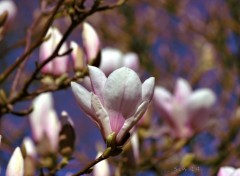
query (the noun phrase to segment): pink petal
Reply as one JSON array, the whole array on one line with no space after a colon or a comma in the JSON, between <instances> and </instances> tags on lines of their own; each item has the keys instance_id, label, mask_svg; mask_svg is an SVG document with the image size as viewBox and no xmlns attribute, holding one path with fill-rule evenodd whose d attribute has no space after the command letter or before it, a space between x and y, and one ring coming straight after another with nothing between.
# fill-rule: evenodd
<instances>
[{"instance_id":1,"label":"pink petal","mask_svg":"<svg viewBox=\"0 0 240 176\"><path fill-rule=\"evenodd\" d=\"M105 75L101 70L96 67L90 66L88 66L90 79L91 81L92 88L94 93L98 96L102 103L104 103L103 100L103 91L105 83L107 79Z\"/></svg>"},{"instance_id":2,"label":"pink petal","mask_svg":"<svg viewBox=\"0 0 240 176\"><path fill-rule=\"evenodd\" d=\"M130 68L135 71L137 72L139 71L139 67L140 67L138 55L135 53L128 53L124 55L123 60L123 65L126 67Z\"/></svg>"},{"instance_id":3,"label":"pink petal","mask_svg":"<svg viewBox=\"0 0 240 176\"><path fill-rule=\"evenodd\" d=\"M107 75L108 75L114 71L115 70L123 66L123 62L122 58L123 56L121 51L117 49L113 48L104 48L102 51L101 55L102 55L101 59L101 63L99 68Z\"/></svg>"},{"instance_id":4,"label":"pink petal","mask_svg":"<svg viewBox=\"0 0 240 176\"><path fill-rule=\"evenodd\" d=\"M135 113L137 108L140 103L142 98L141 87L141 82L137 74L132 70L128 68L124 67L121 68L116 70L108 77L108 78L105 84L104 89L103 95L104 99L104 105L109 113L109 110L121 113L125 119L126 119L131 116ZM110 122L114 121L115 119L110 116Z\"/></svg>"},{"instance_id":5,"label":"pink petal","mask_svg":"<svg viewBox=\"0 0 240 176\"><path fill-rule=\"evenodd\" d=\"M111 129L109 120L109 116L105 109L101 103L100 99L94 94L92 92L91 97L91 101L93 109L95 112L96 120L98 121L98 125L101 131L102 135L104 138L105 140L106 138L110 133L111 135L112 130Z\"/></svg>"},{"instance_id":6,"label":"pink petal","mask_svg":"<svg viewBox=\"0 0 240 176\"><path fill-rule=\"evenodd\" d=\"M174 118L172 114L173 107L172 102L173 97L172 96L165 88L157 86L155 89L153 99L154 99L154 103L157 108L157 109L170 126L173 127L175 126Z\"/></svg>"},{"instance_id":7,"label":"pink petal","mask_svg":"<svg viewBox=\"0 0 240 176\"><path fill-rule=\"evenodd\" d=\"M24 162L22 154L19 147L17 147L14 151L7 166L6 172L6 176L23 176L24 172Z\"/></svg>"},{"instance_id":8,"label":"pink petal","mask_svg":"<svg viewBox=\"0 0 240 176\"><path fill-rule=\"evenodd\" d=\"M234 174L235 170L235 168L227 166L223 167L221 167L219 171L217 176L232 176Z\"/></svg>"},{"instance_id":9,"label":"pink petal","mask_svg":"<svg viewBox=\"0 0 240 176\"><path fill-rule=\"evenodd\" d=\"M144 101L137 109L133 116L125 120L125 121L121 129L117 135L116 140L117 143L120 144L121 144L121 143L124 138L138 121L139 121L146 111L149 104L149 101Z\"/></svg>"},{"instance_id":10,"label":"pink petal","mask_svg":"<svg viewBox=\"0 0 240 176\"><path fill-rule=\"evenodd\" d=\"M156 78L153 77L149 78L146 80L145 81L142 85L142 100L145 101L151 101L154 91L155 85L155 79Z\"/></svg>"},{"instance_id":11,"label":"pink petal","mask_svg":"<svg viewBox=\"0 0 240 176\"><path fill-rule=\"evenodd\" d=\"M110 122L111 130L114 132L118 133L122 127L125 121L125 119L122 114L121 112L115 111L110 109L109 111L108 109L108 113L110 118Z\"/></svg>"},{"instance_id":12,"label":"pink petal","mask_svg":"<svg viewBox=\"0 0 240 176\"><path fill-rule=\"evenodd\" d=\"M175 99L179 102L183 103L188 97L189 95L190 97L191 91L191 87L187 81L185 79L179 78L177 81L175 91Z\"/></svg>"},{"instance_id":13,"label":"pink petal","mask_svg":"<svg viewBox=\"0 0 240 176\"><path fill-rule=\"evenodd\" d=\"M94 59L95 59L97 55L100 50L100 41L96 32L93 27L89 24L87 23L83 23L83 33L82 31L83 43L84 49L85 49L88 62L89 63Z\"/></svg>"}]
</instances>

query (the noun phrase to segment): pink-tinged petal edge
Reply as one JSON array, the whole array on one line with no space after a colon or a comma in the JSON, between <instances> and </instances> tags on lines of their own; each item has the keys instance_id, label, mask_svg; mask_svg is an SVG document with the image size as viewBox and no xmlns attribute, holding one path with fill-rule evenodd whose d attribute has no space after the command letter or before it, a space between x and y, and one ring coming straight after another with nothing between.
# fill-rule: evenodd
<instances>
[{"instance_id":1,"label":"pink-tinged petal edge","mask_svg":"<svg viewBox=\"0 0 240 176\"><path fill-rule=\"evenodd\" d=\"M183 103L183 101L187 99L190 96L191 92L191 87L187 81L184 79L181 78L177 79L177 81L175 89L175 97L177 101Z\"/></svg>"},{"instance_id":2,"label":"pink-tinged petal edge","mask_svg":"<svg viewBox=\"0 0 240 176\"><path fill-rule=\"evenodd\" d=\"M162 87L156 85L153 98L154 99L154 103L157 108L164 118L171 127L175 127L175 122L173 118L172 117L172 101L173 97L171 93L166 89Z\"/></svg>"},{"instance_id":3,"label":"pink-tinged petal edge","mask_svg":"<svg viewBox=\"0 0 240 176\"><path fill-rule=\"evenodd\" d=\"M111 134L112 130L111 129L109 120L109 116L105 109L101 103L100 99L95 95L96 94L91 93L91 101L94 112L95 110L95 115L97 119L99 127L101 131L103 137L106 141L106 137L110 134Z\"/></svg>"},{"instance_id":4,"label":"pink-tinged petal edge","mask_svg":"<svg viewBox=\"0 0 240 176\"><path fill-rule=\"evenodd\" d=\"M142 100L145 101L151 101L152 98L154 93L155 83L155 79L154 77L150 77L152 78L148 78L147 81L146 79L142 85Z\"/></svg>"},{"instance_id":5,"label":"pink-tinged petal edge","mask_svg":"<svg viewBox=\"0 0 240 176\"><path fill-rule=\"evenodd\" d=\"M91 108L91 93L82 86L75 82L71 82L71 85L73 93L81 109L88 115L92 117L94 116L94 115Z\"/></svg>"}]
</instances>

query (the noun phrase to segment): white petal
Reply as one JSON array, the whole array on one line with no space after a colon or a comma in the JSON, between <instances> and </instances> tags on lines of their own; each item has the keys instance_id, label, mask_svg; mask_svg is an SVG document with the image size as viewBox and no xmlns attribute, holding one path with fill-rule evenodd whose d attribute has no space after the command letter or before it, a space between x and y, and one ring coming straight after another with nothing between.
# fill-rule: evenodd
<instances>
[{"instance_id":1,"label":"white petal","mask_svg":"<svg viewBox=\"0 0 240 176\"><path fill-rule=\"evenodd\" d=\"M133 70L137 72L139 71L139 59L137 54L135 53L128 53L124 55L123 60L123 64L124 66L132 69Z\"/></svg>"},{"instance_id":2,"label":"white petal","mask_svg":"<svg viewBox=\"0 0 240 176\"><path fill-rule=\"evenodd\" d=\"M191 87L187 81L185 79L179 78L177 81L175 89L175 97L177 101L182 103L184 101L190 96L191 92Z\"/></svg>"},{"instance_id":3,"label":"white petal","mask_svg":"<svg viewBox=\"0 0 240 176\"><path fill-rule=\"evenodd\" d=\"M23 176L24 170L24 161L22 155L22 154L19 147L17 147L14 151L11 157L6 170L6 176Z\"/></svg>"},{"instance_id":4,"label":"white petal","mask_svg":"<svg viewBox=\"0 0 240 176\"><path fill-rule=\"evenodd\" d=\"M142 98L141 87L142 85L140 80L137 74L132 70L128 68L124 67L121 68L116 70L111 74L109 76L105 84L104 89L104 105L107 109L108 112L108 110L112 110L117 112L121 112L125 119L131 116L135 113L137 108L140 103Z\"/></svg>"},{"instance_id":5,"label":"white petal","mask_svg":"<svg viewBox=\"0 0 240 176\"><path fill-rule=\"evenodd\" d=\"M109 134L111 134L112 131L110 125L109 118L108 114L105 109L102 105L100 100L99 99L96 95L92 93L91 97L91 101L93 109L94 109L97 120L101 131L104 138L105 140L106 138Z\"/></svg>"},{"instance_id":6,"label":"white petal","mask_svg":"<svg viewBox=\"0 0 240 176\"><path fill-rule=\"evenodd\" d=\"M110 169L109 165L107 161L107 159L104 160L100 162L95 165L94 164L93 171L93 175L96 176L110 176ZM97 157L101 156L102 153L99 152L97 156Z\"/></svg>"},{"instance_id":7,"label":"white petal","mask_svg":"<svg viewBox=\"0 0 240 176\"><path fill-rule=\"evenodd\" d=\"M187 102L188 108L190 112L193 112L202 109L207 109L211 107L215 102L216 101L216 97L213 91L209 89L205 88L204 89L200 89L194 92L189 98Z\"/></svg>"},{"instance_id":8,"label":"white petal","mask_svg":"<svg viewBox=\"0 0 240 176\"><path fill-rule=\"evenodd\" d=\"M146 111L149 104L149 101L144 101L137 109L134 115L131 117L127 119L126 120L123 126L118 134L117 133L116 141L118 144L122 144L121 143L123 139L136 123L139 121Z\"/></svg>"},{"instance_id":9,"label":"white petal","mask_svg":"<svg viewBox=\"0 0 240 176\"><path fill-rule=\"evenodd\" d=\"M32 140L30 139L32 138L26 137L25 137L23 141L23 144L25 148L27 155L33 157L34 159L37 155L36 149L34 144Z\"/></svg>"},{"instance_id":10,"label":"white petal","mask_svg":"<svg viewBox=\"0 0 240 176\"><path fill-rule=\"evenodd\" d=\"M142 100L145 101L151 101L154 91L155 85L155 79L156 78L153 77L149 78L146 80L145 81L142 85Z\"/></svg>"},{"instance_id":11,"label":"white petal","mask_svg":"<svg viewBox=\"0 0 240 176\"><path fill-rule=\"evenodd\" d=\"M88 91L82 86L77 83L73 82L71 82L71 84L72 90L78 103L80 107L86 114L90 116L94 116L94 115L91 108L91 93Z\"/></svg>"},{"instance_id":12,"label":"white petal","mask_svg":"<svg viewBox=\"0 0 240 176\"><path fill-rule=\"evenodd\" d=\"M43 119L43 123L42 124L44 127L44 131L48 138L51 145L53 151L56 151L58 147L58 139L60 128L60 123L57 117L57 115L55 111L55 109L54 111L53 109L48 112L47 117L46 115Z\"/></svg>"},{"instance_id":13,"label":"white petal","mask_svg":"<svg viewBox=\"0 0 240 176\"><path fill-rule=\"evenodd\" d=\"M104 103L103 100L103 91L105 83L107 79L105 75L101 70L96 67L90 66L88 66L90 79L91 81L93 92L98 96L102 103Z\"/></svg>"},{"instance_id":14,"label":"white petal","mask_svg":"<svg viewBox=\"0 0 240 176\"><path fill-rule=\"evenodd\" d=\"M232 167L226 166L225 167L221 167L219 171L217 176L230 176L234 173L236 169Z\"/></svg>"},{"instance_id":15,"label":"white petal","mask_svg":"<svg viewBox=\"0 0 240 176\"><path fill-rule=\"evenodd\" d=\"M240 176L240 168L239 168L237 169L236 169L232 176Z\"/></svg>"},{"instance_id":16,"label":"white petal","mask_svg":"<svg viewBox=\"0 0 240 176\"><path fill-rule=\"evenodd\" d=\"M108 75L114 71L115 70L123 66L123 61L122 56L123 58L122 52L120 50L113 48L105 48L102 50L101 57L101 63L99 68L107 75Z\"/></svg>"}]
</instances>

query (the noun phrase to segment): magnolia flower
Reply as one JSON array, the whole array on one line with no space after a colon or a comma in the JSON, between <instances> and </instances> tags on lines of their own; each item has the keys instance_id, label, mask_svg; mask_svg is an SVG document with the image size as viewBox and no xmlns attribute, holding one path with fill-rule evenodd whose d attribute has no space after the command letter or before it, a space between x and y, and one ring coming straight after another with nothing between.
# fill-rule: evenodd
<instances>
[{"instance_id":1,"label":"magnolia flower","mask_svg":"<svg viewBox=\"0 0 240 176\"><path fill-rule=\"evenodd\" d=\"M23 176L24 172L24 162L22 154L19 147L17 147L14 151L11 157L6 170L6 176Z\"/></svg>"},{"instance_id":2,"label":"magnolia flower","mask_svg":"<svg viewBox=\"0 0 240 176\"><path fill-rule=\"evenodd\" d=\"M137 72L139 69L139 61L138 57L135 53L131 53L123 54L120 50L113 48L105 48L102 50L101 59L101 63L99 68L107 75L108 75L115 70L119 68L124 66L130 68L135 71Z\"/></svg>"},{"instance_id":3,"label":"magnolia flower","mask_svg":"<svg viewBox=\"0 0 240 176\"><path fill-rule=\"evenodd\" d=\"M39 142L45 137L47 137L50 143L50 148L54 151L57 149L58 145L58 137L60 129L60 124L58 120L57 115L54 109L53 108L53 101L51 93L43 93L34 99L33 104L34 109L33 111L30 115L30 123L32 130L34 139L38 142Z\"/></svg>"},{"instance_id":4,"label":"magnolia flower","mask_svg":"<svg viewBox=\"0 0 240 176\"><path fill-rule=\"evenodd\" d=\"M1 0L0 3L0 15L4 13L5 11L9 14L8 15L7 21L12 21L16 15L17 9L16 5L15 4L12 0Z\"/></svg>"},{"instance_id":5,"label":"magnolia flower","mask_svg":"<svg viewBox=\"0 0 240 176\"><path fill-rule=\"evenodd\" d=\"M50 27L48 31L46 37L50 36L50 38L45 42L41 45L40 50L40 62L42 62L46 60L50 56L51 56L54 51L62 38L62 35L58 29L54 27ZM43 74L48 74L56 76L59 76L65 73L67 73L68 69L68 57L66 54L65 56L57 57L55 58L43 67L43 69L41 70ZM67 51L67 44L65 43L64 42L60 49L59 54L62 54Z\"/></svg>"},{"instance_id":6,"label":"magnolia flower","mask_svg":"<svg viewBox=\"0 0 240 176\"><path fill-rule=\"evenodd\" d=\"M88 66L91 83L93 92L90 92L80 85L74 82L71 83L72 89L75 96L77 100L79 105L82 109L96 124L100 129L105 142L107 137L111 134L115 133L116 137L116 144L119 145L123 144L125 139L134 125L138 122L146 110L152 98L153 93L154 89L155 79L152 77L148 79L142 84L137 74L132 70L128 68L124 67L116 70L110 74L108 78L105 75L101 70L96 67Z\"/></svg>"},{"instance_id":7,"label":"magnolia flower","mask_svg":"<svg viewBox=\"0 0 240 176\"><path fill-rule=\"evenodd\" d=\"M240 174L240 168L236 169L232 167L226 166L225 167L221 167L219 171L217 176L239 176Z\"/></svg>"},{"instance_id":8,"label":"magnolia flower","mask_svg":"<svg viewBox=\"0 0 240 176\"><path fill-rule=\"evenodd\" d=\"M96 59L100 51L100 41L98 36L96 32L93 27L89 24L85 22L84 24L83 22L83 32L82 30L83 45L86 53L87 63L91 63L94 59Z\"/></svg>"},{"instance_id":9,"label":"magnolia flower","mask_svg":"<svg viewBox=\"0 0 240 176\"><path fill-rule=\"evenodd\" d=\"M174 136L180 138L191 137L195 131L204 126L207 120L208 114L209 116L210 109L215 102L216 101L216 97L213 91L209 89L205 88L200 89L193 92L189 84L186 80L179 78L177 82L174 94L173 96L169 91L162 87L155 87L154 100L155 104L162 116L168 124L170 133Z\"/></svg>"}]
</instances>

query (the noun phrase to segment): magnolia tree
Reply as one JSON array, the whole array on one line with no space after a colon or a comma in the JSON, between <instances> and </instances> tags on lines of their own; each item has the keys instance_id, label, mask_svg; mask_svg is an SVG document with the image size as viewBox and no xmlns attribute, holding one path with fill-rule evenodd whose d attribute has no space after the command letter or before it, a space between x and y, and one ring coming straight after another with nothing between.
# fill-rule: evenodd
<instances>
[{"instance_id":1,"label":"magnolia tree","mask_svg":"<svg viewBox=\"0 0 240 176\"><path fill-rule=\"evenodd\" d=\"M240 2L232 0L224 1L174 1L102 0L42 0L38 2L5 0L0 0L0 120L1 150L0 173L7 176L58 175L73 175L93 174L94 176L127 175L199 175L240 176L239 166L240 162L239 147L240 108L239 104L240 90L239 78L240 70L240 35Z\"/></svg>"}]
</instances>

